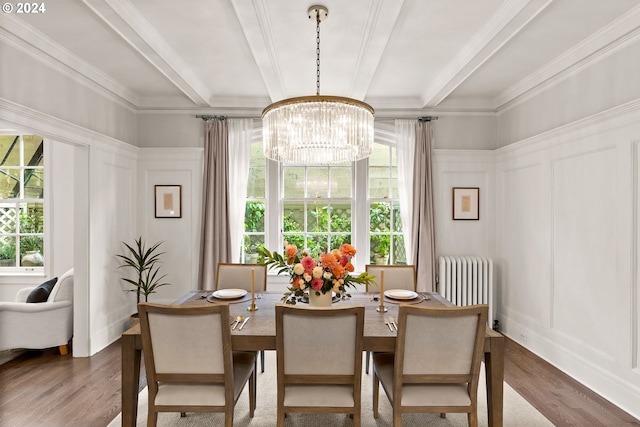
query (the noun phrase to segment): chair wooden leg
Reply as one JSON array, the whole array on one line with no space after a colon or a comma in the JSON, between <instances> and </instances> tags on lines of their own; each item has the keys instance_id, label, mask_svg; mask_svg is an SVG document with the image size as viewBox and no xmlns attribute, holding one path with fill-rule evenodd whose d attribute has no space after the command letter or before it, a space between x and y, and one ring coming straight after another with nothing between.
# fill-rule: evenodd
<instances>
[{"instance_id":1,"label":"chair wooden leg","mask_svg":"<svg viewBox=\"0 0 640 427\"><path fill-rule=\"evenodd\" d=\"M477 412L471 412L469 413L468 414L468 423L469 427L478 427L478 421Z\"/></svg>"},{"instance_id":2,"label":"chair wooden leg","mask_svg":"<svg viewBox=\"0 0 640 427\"><path fill-rule=\"evenodd\" d=\"M251 375L249 381L249 392L250 418L253 418L256 405L256 384L255 371Z\"/></svg>"},{"instance_id":3,"label":"chair wooden leg","mask_svg":"<svg viewBox=\"0 0 640 427\"><path fill-rule=\"evenodd\" d=\"M225 413L225 427L233 427L233 406L230 411L228 409Z\"/></svg>"},{"instance_id":4,"label":"chair wooden leg","mask_svg":"<svg viewBox=\"0 0 640 427\"><path fill-rule=\"evenodd\" d=\"M372 352L368 351L366 352L365 363L365 373L368 374L369 372L370 363L371 353Z\"/></svg>"},{"instance_id":5,"label":"chair wooden leg","mask_svg":"<svg viewBox=\"0 0 640 427\"><path fill-rule=\"evenodd\" d=\"M261 369L261 373L264 373L265 371L265 351L263 350L260 351Z\"/></svg>"},{"instance_id":6,"label":"chair wooden leg","mask_svg":"<svg viewBox=\"0 0 640 427\"><path fill-rule=\"evenodd\" d=\"M374 419L377 419L379 415L378 412L379 387L379 381L375 371L374 371L372 376L373 380L372 392L373 398L373 415Z\"/></svg>"},{"instance_id":7,"label":"chair wooden leg","mask_svg":"<svg viewBox=\"0 0 640 427\"><path fill-rule=\"evenodd\" d=\"M181 419L183 417L186 417L186 412L181 412L180 415Z\"/></svg>"},{"instance_id":8,"label":"chair wooden leg","mask_svg":"<svg viewBox=\"0 0 640 427\"><path fill-rule=\"evenodd\" d=\"M66 344L58 347L61 355L67 355L69 350L69 348L68 344Z\"/></svg>"},{"instance_id":9,"label":"chair wooden leg","mask_svg":"<svg viewBox=\"0 0 640 427\"><path fill-rule=\"evenodd\" d=\"M157 416L158 416L157 412L150 410L149 409L148 414L147 427L156 427L157 425Z\"/></svg>"},{"instance_id":10,"label":"chair wooden leg","mask_svg":"<svg viewBox=\"0 0 640 427\"><path fill-rule=\"evenodd\" d=\"M446 413L440 413L440 418L445 419L446 417Z\"/></svg>"},{"instance_id":11,"label":"chair wooden leg","mask_svg":"<svg viewBox=\"0 0 640 427\"><path fill-rule=\"evenodd\" d=\"M283 413L281 408L278 408L277 413L277 427L284 427L285 417L287 415Z\"/></svg>"}]
</instances>

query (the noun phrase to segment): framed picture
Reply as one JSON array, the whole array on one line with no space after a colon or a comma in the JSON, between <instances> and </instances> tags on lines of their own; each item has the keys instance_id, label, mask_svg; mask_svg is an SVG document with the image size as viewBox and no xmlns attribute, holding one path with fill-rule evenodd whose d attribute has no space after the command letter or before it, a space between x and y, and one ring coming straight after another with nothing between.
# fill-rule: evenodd
<instances>
[{"instance_id":1,"label":"framed picture","mask_svg":"<svg viewBox=\"0 0 640 427\"><path fill-rule=\"evenodd\" d=\"M461 187L454 187L452 192L453 204L452 211L453 209L453 220L479 220L479 188Z\"/></svg>"},{"instance_id":2,"label":"framed picture","mask_svg":"<svg viewBox=\"0 0 640 427\"><path fill-rule=\"evenodd\" d=\"M155 218L181 218L182 214L181 185L155 185Z\"/></svg>"}]
</instances>

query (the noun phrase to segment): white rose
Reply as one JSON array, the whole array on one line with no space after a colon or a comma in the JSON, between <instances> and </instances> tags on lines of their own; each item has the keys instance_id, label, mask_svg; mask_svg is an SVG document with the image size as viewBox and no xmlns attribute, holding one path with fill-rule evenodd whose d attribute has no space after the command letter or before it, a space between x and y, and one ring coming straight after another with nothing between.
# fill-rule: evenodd
<instances>
[{"instance_id":1,"label":"white rose","mask_svg":"<svg viewBox=\"0 0 640 427\"><path fill-rule=\"evenodd\" d=\"M304 272L305 271L303 265L300 263L298 263L294 265L293 272L297 275L302 275Z\"/></svg>"},{"instance_id":2,"label":"white rose","mask_svg":"<svg viewBox=\"0 0 640 427\"><path fill-rule=\"evenodd\" d=\"M312 278L310 274L305 272L303 276L303 278L305 281L306 282L310 282Z\"/></svg>"},{"instance_id":3,"label":"white rose","mask_svg":"<svg viewBox=\"0 0 640 427\"><path fill-rule=\"evenodd\" d=\"M327 280L331 280L333 276L332 276L331 272L327 272L329 271L323 273L323 278Z\"/></svg>"},{"instance_id":4,"label":"white rose","mask_svg":"<svg viewBox=\"0 0 640 427\"><path fill-rule=\"evenodd\" d=\"M305 290L307 288L307 284L303 282L300 285L300 289L303 290Z\"/></svg>"},{"instance_id":5,"label":"white rose","mask_svg":"<svg viewBox=\"0 0 640 427\"><path fill-rule=\"evenodd\" d=\"M323 275L324 271L322 267L318 266L317 266L312 270L313 278L321 278Z\"/></svg>"}]
</instances>

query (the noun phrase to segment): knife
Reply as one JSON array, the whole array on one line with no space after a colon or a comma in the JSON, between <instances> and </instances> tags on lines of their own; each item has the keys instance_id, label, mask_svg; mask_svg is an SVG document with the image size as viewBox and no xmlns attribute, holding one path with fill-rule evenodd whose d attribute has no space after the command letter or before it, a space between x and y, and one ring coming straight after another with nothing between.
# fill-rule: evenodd
<instances>
[{"instance_id":1,"label":"knife","mask_svg":"<svg viewBox=\"0 0 640 427\"><path fill-rule=\"evenodd\" d=\"M239 327L238 330L242 330L242 329L246 323L250 320L250 319L249 315L248 318L247 316Z\"/></svg>"},{"instance_id":2,"label":"knife","mask_svg":"<svg viewBox=\"0 0 640 427\"><path fill-rule=\"evenodd\" d=\"M389 318L389 323L394 327L397 332L398 330L398 328L393 317L391 315Z\"/></svg>"}]
</instances>

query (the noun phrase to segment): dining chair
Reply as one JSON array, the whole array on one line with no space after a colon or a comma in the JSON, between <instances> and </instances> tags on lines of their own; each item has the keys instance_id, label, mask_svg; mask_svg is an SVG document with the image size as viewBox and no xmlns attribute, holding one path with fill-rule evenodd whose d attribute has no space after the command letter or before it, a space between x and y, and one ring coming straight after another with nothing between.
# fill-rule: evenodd
<instances>
[{"instance_id":1,"label":"dining chair","mask_svg":"<svg viewBox=\"0 0 640 427\"><path fill-rule=\"evenodd\" d=\"M393 427L402 426L402 413L467 413L469 427L478 426L477 407L477 391L488 311L488 305L476 305L461 307L425 307L401 305L399 309L398 330L395 353L374 353L373 358L373 416L378 419L378 403L379 387L381 383L393 409Z\"/></svg>"},{"instance_id":2,"label":"dining chair","mask_svg":"<svg viewBox=\"0 0 640 427\"><path fill-rule=\"evenodd\" d=\"M229 324L229 307L225 304L198 306L172 306L148 303L139 303L138 308L140 319L142 344L148 387L148 426L156 426L158 412L180 412L182 417L188 412L223 412L225 416L225 427L232 427L235 404L245 386L249 382L249 416L253 417L256 403L255 380L256 352L236 352L231 350L231 338Z\"/></svg>"},{"instance_id":3,"label":"dining chair","mask_svg":"<svg viewBox=\"0 0 640 427\"><path fill-rule=\"evenodd\" d=\"M410 290L415 292L417 289L415 265L373 265L369 264L365 266L366 273L376 277L376 284L366 284L366 292L379 291L381 271L384 271L384 289L399 289ZM368 375L370 364L371 352L366 352L365 371Z\"/></svg>"},{"instance_id":4,"label":"dining chair","mask_svg":"<svg viewBox=\"0 0 640 427\"><path fill-rule=\"evenodd\" d=\"M267 289L267 266L260 264L218 263L216 277L215 290L224 289L243 289L249 292L251 291L251 270L254 270L254 288L255 292L265 292ZM264 350L260 351L261 372L265 371L265 355Z\"/></svg>"},{"instance_id":5,"label":"dining chair","mask_svg":"<svg viewBox=\"0 0 640 427\"><path fill-rule=\"evenodd\" d=\"M334 413L349 414L353 419L353 425L357 427L361 425L361 398L362 354L364 319L364 306L352 306L325 308L312 308L277 304L276 309L277 400L277 427L283 427L286 413Z\"/></svg>"}]
</instances>

